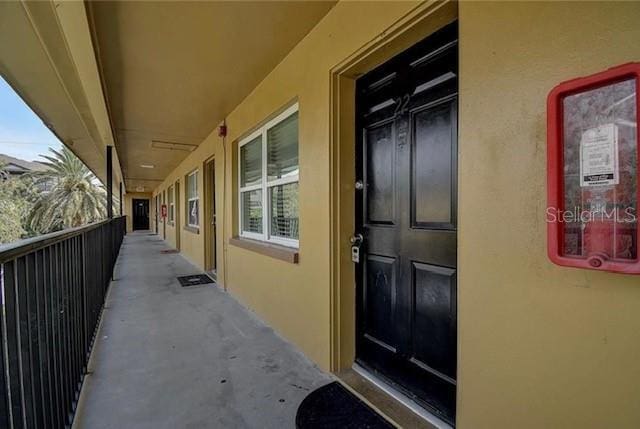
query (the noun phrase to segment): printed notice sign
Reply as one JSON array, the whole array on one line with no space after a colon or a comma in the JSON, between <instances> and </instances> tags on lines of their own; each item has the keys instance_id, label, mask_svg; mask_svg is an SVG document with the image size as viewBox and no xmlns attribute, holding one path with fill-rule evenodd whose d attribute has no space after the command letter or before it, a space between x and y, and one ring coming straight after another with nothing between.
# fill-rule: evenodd
<instances>
[{"instance_id":1,"label":"printed notice sign","mask_svg":"<svg viewBox=\"0 0 640 429\"><path fill-rule=\"evenodd\" d=\"M607 124L599 127L589 129L583 133L580 144L580 186L585 187L617 185L619 181L618 156L618 127L614 124Z\"/></svg>"}]
</instances>

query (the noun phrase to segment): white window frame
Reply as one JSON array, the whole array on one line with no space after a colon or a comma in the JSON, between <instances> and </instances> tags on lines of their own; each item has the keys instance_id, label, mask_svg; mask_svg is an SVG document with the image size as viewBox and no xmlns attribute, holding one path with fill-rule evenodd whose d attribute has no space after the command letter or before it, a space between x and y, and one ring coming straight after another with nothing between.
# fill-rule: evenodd
<instances>
[{"instance_id":1,"label":"white window frame","mask_svg":"<svg viewBox=\"0 0 640 429\"><path fill-rule=\"evenodd\" d=\"M188 226L195 228L199 228L199 222L200 218L199 214L200 206L199 202L198 181L198 170L197 169L187 174L186 187L187 205L186 203L187 211L187 222ZM189 214L190 206L190 202L194 201L198 199L198 224L191 224L190 221L190 212ZM195 181L196 197L189 197L189 179L191 176L195 176Z\"/></svg>"},{"instance_id":2,"label":"white window frame","mask_svg":"<svg viewBox=\"0 0 640 429\"><path fill-rule=\"evenodd\" d=\"M173 224L175 221L175 189L173 185L172 184L169 188L168 193L169 205L168 209L169 213L168 212L169 223Z\"/></svg>"},{"instance_id":3,"label":"white window frame","mask_svg":"<svg viewBox=\"0 0 640 429\"><path fill-rule=\"evenodd\" d=\"M299 105L295 103L280 114L241 140L240 139L238 146L238 228L240 237L273 243L294 248L299 248L299 239L291 239L271 235L271 221L270 223L271 211L269 192L270 188L275 186L284 185L292 183L299 183L299 173L291 176L278 179L267 182L267 134L269 130L300 110ZM261 135L262 164L261 169L262 175L260 184L241 187L242 180L241 149L244 145L249 143ZM262 190L262 233L243 231L242 220L243 222L243 202L242 193L256 190ZM298 172L300 167L298 160Z\"/></svg>"},{"instance_id":4,"label":"white window frame","mask_svg":"<svg viewBox=\"0 0 640 429\"><path fill-rule=\"evenodd\" d=\"M161 201L162 199L162 205L166 205L166 189L162 191ZM163 224L166 224L168 220L168 215L167 217L163 217Z\"/></svg>"}]
</instances>

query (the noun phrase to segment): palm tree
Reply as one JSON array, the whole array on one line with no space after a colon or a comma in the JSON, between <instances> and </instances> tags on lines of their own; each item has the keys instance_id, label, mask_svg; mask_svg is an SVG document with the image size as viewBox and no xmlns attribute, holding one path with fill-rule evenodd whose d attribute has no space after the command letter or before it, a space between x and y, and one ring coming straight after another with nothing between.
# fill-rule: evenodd
<instances>
[{"instance_id":1,"label":"palm tree","mask_svg":"<svg viewBox=\"0 0 640 429\"><path fill-rule=\"evenodd\" d=\"M48 167L47 171L32 173L33 179L33 185L41 189L50 189L39 193L27 220L28 226L34 231L41 234L82 225L104 219L106 215L106 192L93 173L68 148L64 147L60 151L49 149L53 154L52 156L42 155L48 161L43 163Z\"/></svg>"}]
</instances>

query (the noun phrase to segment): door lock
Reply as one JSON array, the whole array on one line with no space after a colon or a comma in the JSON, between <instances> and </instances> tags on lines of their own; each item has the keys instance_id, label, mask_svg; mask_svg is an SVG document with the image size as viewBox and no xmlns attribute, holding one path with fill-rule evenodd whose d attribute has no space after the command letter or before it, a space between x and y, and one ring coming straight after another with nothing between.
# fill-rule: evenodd
<instances>
[{"instance_id":1,"label":"door lock","mask_svg":"<svg viewBox=\"0 0 640 429\"><path fill-rule=\"evenodd\" d=\"M357 263L361 262L360 261L360 248L362 244L363 240L363 235L361 234L355 234L350 238L351 248L351 256L352 262Z\"/></svg>"},{"instance_id":2,"label":"door lock","mask_svg":"<svg viewBox=\"0 0 640 429\"><path fill-rule=\"evenodd\" d=\"M355 188L356 190L360 190L364 189L364 184L362 180L359 180L355 182Z\"/></svg>"}]
</instances>

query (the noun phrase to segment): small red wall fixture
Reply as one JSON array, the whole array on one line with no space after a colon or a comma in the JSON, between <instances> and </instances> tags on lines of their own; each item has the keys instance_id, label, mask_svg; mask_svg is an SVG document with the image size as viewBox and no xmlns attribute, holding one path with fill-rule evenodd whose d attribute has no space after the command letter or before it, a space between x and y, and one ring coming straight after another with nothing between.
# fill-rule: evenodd
<instances>
[{"instance_id":1,"label":"small red wall fixture","mask_svg":"<svg viewBox=\"0 0 640 429\"><path fill-rule=\"evenodd\" d=\"M594 74L561 83L552 89L547 99L547 191L548 203L546 211L548 254L553 263L563 266L640 275L638 213L638 204L640 185L638 170L639 135L638 130L640 107L638 92L640 85L640 63L629 63Z\"/></svg>"}]
</instances>

